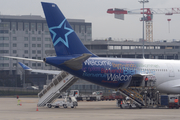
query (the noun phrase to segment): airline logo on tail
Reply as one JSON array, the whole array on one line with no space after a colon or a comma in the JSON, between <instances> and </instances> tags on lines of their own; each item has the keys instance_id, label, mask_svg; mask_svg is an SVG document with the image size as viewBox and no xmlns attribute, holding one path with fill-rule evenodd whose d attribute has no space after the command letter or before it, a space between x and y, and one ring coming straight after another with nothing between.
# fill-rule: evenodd
<instances>
[{"instance_id":1,"label":"airline logo on tail","mask_svg":"<svg viewBox=\"0 0 180 120\"><path fill-rule=\"evenodd\" d=\"M42 5L46 19L49 29L53 43L56 53L57 56L62 56L71 55L80 56L85 53L93 55L91 56L93 57L97 57L97 56L90 52L83 44L74 31L67 20L64 16L60 10L57 6L56 4L52 3L48 3L42 2Z\"/></svg>"},{"instance_id":2,"label":"airline logo on tail","mask_svg":"<svg viewBox=\"0 0 180 120\"><path fill-rule=\"evenodd\" d=\"M57 26L56 26L49 28L49 30L52 34L52 37L54 46L55 46L60 42L62 42L65 46L69 48L68 37L72 32L73 32L75 31L67 26L66 25L66 19L65 19ZM58 34L61 33L63 34Z\"/></svg>"}]
</instances>

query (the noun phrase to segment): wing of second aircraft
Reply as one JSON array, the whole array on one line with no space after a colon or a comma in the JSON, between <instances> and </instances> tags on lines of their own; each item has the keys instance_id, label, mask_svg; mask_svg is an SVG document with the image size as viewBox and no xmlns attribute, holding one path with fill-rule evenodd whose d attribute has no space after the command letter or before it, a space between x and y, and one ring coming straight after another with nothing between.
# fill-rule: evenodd
<instances>
[{"instance_id":1,"label":"wing of second aircraft","mask_svg":"<svg viewBox=\"0 0 180 120\"><path fill-rule=\"evenodd\" d=\"M27 70L32 72L41 73L51 74L55 74L56 75L60 73L61 71L45 70L33 69L32 69L24 64L20 62L19 63L24 70Z\"/></svg>"}]
</instances>

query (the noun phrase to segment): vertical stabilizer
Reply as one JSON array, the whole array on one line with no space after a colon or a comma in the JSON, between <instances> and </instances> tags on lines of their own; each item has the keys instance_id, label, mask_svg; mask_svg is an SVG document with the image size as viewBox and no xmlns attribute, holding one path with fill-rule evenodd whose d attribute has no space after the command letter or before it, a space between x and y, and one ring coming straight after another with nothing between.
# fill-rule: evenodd
<instances>
[{"instance_id":1,"label":"vertical stabilizer","mask_svg":"<svg viewBox=\"0 0 180 120\"><path fill-rule=\"evenodd\" d=\"M92 54L92 56L97 56L93 54L82 44L82 43L70 25L60 10L56 4L52 3L48 3L42 2L42 5L46 19L49 29L53 43L57 56L75 55L77 55L87 53Z\"/></svg>"}]
</instances>

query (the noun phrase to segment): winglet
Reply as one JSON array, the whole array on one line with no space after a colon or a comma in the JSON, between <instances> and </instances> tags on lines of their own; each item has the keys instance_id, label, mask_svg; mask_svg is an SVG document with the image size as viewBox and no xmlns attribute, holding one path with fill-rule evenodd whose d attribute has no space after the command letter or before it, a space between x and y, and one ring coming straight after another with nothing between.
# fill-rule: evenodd
<instances>
[{"instance_id":1,"label":"winglet","mask_svg":"<svg viewBox=\"0 0 180 120\"><path fill-rule=\"evenodd\" d=\"M31 68L20 62L18 62L24 70L31 70Z\"/></svg>"}]
</instances>

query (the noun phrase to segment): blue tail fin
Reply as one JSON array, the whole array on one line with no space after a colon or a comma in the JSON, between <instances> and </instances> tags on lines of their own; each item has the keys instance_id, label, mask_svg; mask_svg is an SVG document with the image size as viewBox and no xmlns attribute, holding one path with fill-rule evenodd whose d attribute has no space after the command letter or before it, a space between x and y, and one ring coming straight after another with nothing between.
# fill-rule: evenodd
<instances>
[{"instance_id":1,"label":"blue tail fin","mask_svg":"<svg viewBox=\"0 0 180 120\"><path fill-rule=\"evenodd\" d=\"M31 68L20 62L18 62L24 70L30 70Z\"/></svg>"},{"instance_id":2,"label":"blue tail fin","mask_svg":"<svg viewBox=\"0 0 180 120\"><path fill-rule=\"evenodd\" d=\"M46 19L49 29L53 43L56 53L57 56L74 55L82 54L87 53L92 54L92 56L97 56L93 54L82 44L82 43L64 16L56 4L52 3L48 3L42 2L42 5Z\"/></svg>"}]
</instances>

